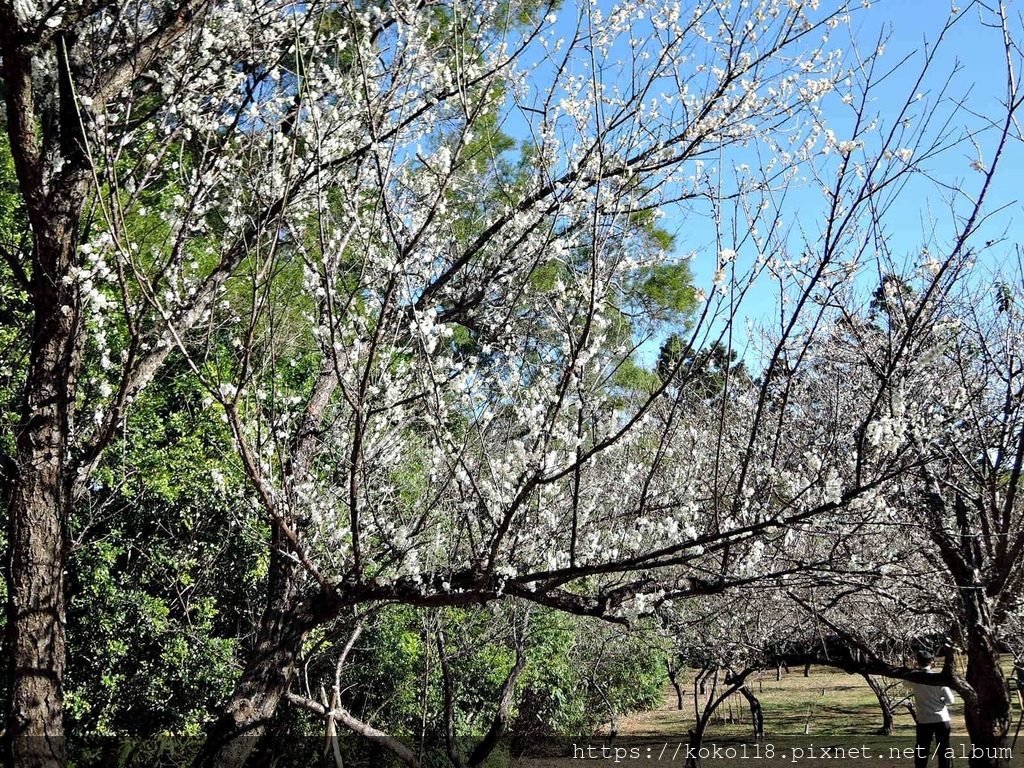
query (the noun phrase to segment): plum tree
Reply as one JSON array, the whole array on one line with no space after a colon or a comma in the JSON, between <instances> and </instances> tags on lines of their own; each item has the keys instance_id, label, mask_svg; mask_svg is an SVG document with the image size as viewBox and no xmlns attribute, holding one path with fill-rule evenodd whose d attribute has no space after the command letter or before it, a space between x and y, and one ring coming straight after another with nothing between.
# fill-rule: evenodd
<instances>
[{"instance_id":1,"label":"plum tree","mask_svg":"<svg viewBox=\"0 0 1024 768\"><path fill-rule=\"evenodd\" d=\"M880 52L842 51L851 10L795 0L717 1L684 10L674 3L580 4L560 26L553 6L463 0L325 3L105 0L96 3L2 2L0 25L5 122L17 183L16 208L29 227L3 243L4 268L18 287L25 354L12 356L17 423L6 425L3 477L8 517L8 763L28 768L64 766L65 577L72 516L134 401L174 352L208 393L210 407L226 421L248 490L237 502L268 527L268 584L251 654L208 734L199 766L242 765L290 686L305 638L352 607L385 602L438 607L519 597L556 609L624 621L671 596L717 592L742 579L761 549L754 539L845 506L872 490L893 466L840 487L825 469L793 463L807 450L809 416L787 407L786 377L818 328L812 298L848 283L870 239L860 223L877 220L916 165L958 143L940 129L956 117L909 94L884 131L869 118ZM741 412L698 423L682 377L669 370L647 388L622 383L638 346L692 311L687 349L722 331L756 274L778 276L788 299L762 377L744 383ZM678 260L651 222L669 207L709 215L709 244L692 247L715 263L711 285L689 294ZM820 220L785 196L807 173L828 192ZM853 125L827 127L821 106L827 99L851 110ZM801 257L789 234L798 219L805 235ZM1004 105L1008 127L1019 104L1014 92Z\"/></svg>"}]
</instances>

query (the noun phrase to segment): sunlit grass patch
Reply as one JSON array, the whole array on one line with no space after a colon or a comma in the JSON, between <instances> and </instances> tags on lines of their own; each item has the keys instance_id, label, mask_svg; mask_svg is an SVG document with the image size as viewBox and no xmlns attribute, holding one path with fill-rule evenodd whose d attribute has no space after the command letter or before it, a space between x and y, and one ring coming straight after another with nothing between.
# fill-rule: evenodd
<instances>
[{"instance_id":1,"label":"sunlit grass patch","mask_svg":"<svg viewBox=\"0 0 1024 768\"><path fill-rule=\"evenodd\" d=\"M891 735L878 734L883 720L877 699L862 677L813 666L808 677L795 668L777 680L774 670L752 677L748 684L763 706L765 739L760 745L753 742L749 708L738 694L730 707L724 703L707 729L702 764L708 768L913 768L914 722L905 707L897 711ZM567 768L596 761L606 765L643 766L685 763L690 732L695 724L692 685L684 697L684 710L677 710L675 691L668 689L661 709L620 718L617 737L608 744L606 731L564 746L560 757L521 758L517 768ZM962 756L971 751L959 702L952 707L954 766L968 763ZM1024 733L1013 751L1013 760L1024 760ZM1015 706L1011 724L1011 738L1019 713Z\"/></svg>"}]
</instances>

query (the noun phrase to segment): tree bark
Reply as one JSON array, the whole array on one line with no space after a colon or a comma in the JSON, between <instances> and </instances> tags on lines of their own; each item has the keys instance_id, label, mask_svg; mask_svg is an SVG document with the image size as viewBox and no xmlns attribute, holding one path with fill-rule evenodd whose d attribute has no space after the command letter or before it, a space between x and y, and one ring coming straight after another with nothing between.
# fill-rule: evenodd
<instances>
[{"instance_id":1,"label":"tree bark","mask_svg":"<svg viewBox=\"0 0 1024 768\"><path fill-rule=\"evenodd\" d=\"M966 647L967 665L965 677L975 693L972 697L964 697L964 718L973 747L967 761L972 768L1007 768L1009 764L1008 735L1010 723L1010 692L1002 670L992 631L985 623L979 622L969 628ZM972 613L978 613L978 603L985 598L981 596L974 599L967 595L965 602L977 603L969 609Z\"/></svg>"},{"instance_id":2,"label":"tree bark","mask_svg":"<svg viewBox=\"0 0 1024 768\"><path fill-rule=\"evenodd\" d=\"M61 475L61 458L65 446L61 431L43 414L23 431L24 439L19 441L18 461L20 482L14 490L9 510L8 531L9 542L7 623L8 671L11 688L7 718L7 765L28 768L57 768L65 764L66 754L63 726L63 686L65 667L65 628L64 565L67 531L67 495Z\"/></svg>"},{"instance_id":3,"label":"tree bark","mask_svg":"<svg viewBox=\"0 0 1024 768\"><path fill-rule=\"evenodd\" d=\"M7 745L9 764L23 768L64 765L66 755L62 720L63 684L65 668L65 610L64 577L74 477L68 470L69 436L78 361L77 301L54 278L71 257L74 227L67 221L67 228L36 239L41 263L49 263L32 277L39 307L34 324L30 366L25 392L16 452L17 475L10 494L8 513L7 606L8 671L11 688L7 718Z\"/></svg>"},{"instance_id":4,"label":"tree bark","mask_svg":"<svg viewBox=\"0 0 1024 768\"><path fill-rule=\"evenodd\" d=\"M315 626L337 614L328 607L311 605L311 601L303 596L305 572L301 565L283 553L284 535L275 526L268 586L268 599L260 624L255 645L230 699L207 731L207 739L194 764L198 768L242 768L262 738L294 676L297 662L306 633Z\"/></svg>"},{"instance_id":5,"label":"tree bark","mask_svg":"<svg viewBox=\"0 0 1024 768\"><path fill-rule=\"evenodd\" d=\"M84 157L67 62L67 43L61 37L57 52L34 53L23 37L15 14L0 11L0 28L8 130L14 162L33 233L29 293L34 315L27 373L21 399L14 474L8 494L7 617L6 640L10 691L7 708L5 745L7 764L21 768L60 768L67 761L62 707L66 658L64 574L75 476L70 455L77 378L80 367L81 316L76 284L68 279L77 260L78 224L88 185L87 163ZM32 58L48 55L57 72L44 105L36 104Z\"/></svg>"}]
</instances>

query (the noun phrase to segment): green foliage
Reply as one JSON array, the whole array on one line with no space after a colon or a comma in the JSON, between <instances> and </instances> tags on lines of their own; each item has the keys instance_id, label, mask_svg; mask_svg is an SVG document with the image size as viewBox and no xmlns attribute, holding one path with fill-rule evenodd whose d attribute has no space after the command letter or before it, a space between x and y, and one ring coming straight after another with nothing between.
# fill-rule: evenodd
<instances>
[{"instance_id":1,"label":"green foliage","mask_svg":"<svg viewBox=\"0 0 1024 768\"><path fill-rule=\"evenodd\" d=\"M0 256L0 362L0 411L3 415L0 430L0 454L10 454L13 450L14 421L18 416L15 397L20 386L19 373L26 350L30 317L27 310L27 299L22 281L27 275L15 272L25 269L29 247L29 226L24 212L8 136L5 131L0 134Z\"/></svg>"},{"instance_id":2,"label":"green foliage","mask_svg":"<svg viewBox=\"0 0 1024 768\"><path fill-rule=\"evenodd\" d=\"M734 381L749 381L749 374L743 361L739 360L738 354L720 342L715 342L704 350L696 351L687 346L679 335L673 334L663 342L656 365L657 376L663 381L672 378L698 397L710 397L720 395L730 379Z\"/></svg>"},{"instance_id":3,"label":"green foliage","mask_svg":"<svg viewBox=\"0 0 1024 768\"><path fill-rule=\"evenodd\" d=\"M1017 299L1013 289L1007 282L1002 281L995 284L997 313L1010 313L1016 305Z\"/></svg>"},{"instance_id":4,"label":"green foliage","mask_svg":"<svg viewBox=\"0 0 1024 768\"><path fill-rule=\"evenodd\" d=\"M529 666L523 680L516 718L511 728L510 741L514 752L523 752L547 741L563 741L591 734L613 711L617 715L656 706L661 700L664 677L659 649L649 644L644 633L632 633L601 623L550 611L542 611L532 619L530 633L530 657L538 662Z\"/></svg>"},{"instance_id":5,"label":"green foliage","mask_svg":"<svg viewBox=\"0 0 1024 768\"><path fill-rule=\"evenodd\" d=\"M24 215L21 197L8 135L4 130L0 135L0 247L8 254L23 254L27 235L27 222Z\"/></svg>"},{"instance_id":6,"label":"green foliage","mask_svg":"<svg viewBox=\"0 0 1024 768\"><path fill-rule=\"evenodd\" d=\"M648 370L640 365L630 358L625 360L618 368L614 375L614 383L623 389L647 394L654 391L662 383L657 373Z\"/></svg>"},{"instance_id":7,"label":"green foliage","mask_svg":"<svg viewBox=\"0 0 1024 768\"><path fill-rule=\"evenodd\" d=\"M241 474L226 452L229 437L216 412L204 405L204 392L171 364L165 378L155 382L132 407L124 432L97 473L73 521L79 543L70 557L68 626L69 660L67 711L70 732L90 736L77 752L81 766L101 759L90 750L95 738L124 744L126 764L144 765L163 740L196 744L212 705L228 695L235 676L243 638L257 616L249 602L265 575L265 557L260 541L263 530L245 531L236 524Z\"/></svg>"},{"instance_id":8,"label":"green foliage","mask_svg":"<svg viewBox=\"0 0 1024 768\"><path fill-rule=\"evenodd\" d=\"M342 684L345 707L360 719L392 735L424 755L426 765L450 765L445 748L444 684L440 650L443 646L452 683L453 722L456 748L465 759L490 729L500 691L516 662L516 640L522 641L526 665L516 685L504 744L489 758L488 765L502 765L507 749L517 753L547 740L562 741L589 734L607 718L610 705L617 714L655 706L662 697L662 648L650 643L647 635L512 601L471 608L419 609L407 606L384 606L365 620L364 630L346 662ZM348 639L352 627L344 626L318 631L309 641L307 676L312 687L331 688L336 660ZM322 745L323 723L293 710L280 716L275 737L297 739L294 743ZM392 765L389 753L341 727L338 733L346 764ZM304 765L314 758L309 750L291 749L274 752L282 767Z\"/></svg>"},{"instance_id":9,"label":"green foliage","mask_svg":"<svg viewBox=\"0 0 1024 768\"><path fill-rule=\"evenodd\" d=\"M77 506L70 525L75 545L68 558L68 665L65 708L75 766L105 765L109 741L120 743L119 764L139 766L187 762L181 750L196 744L214 704L227 699L256 620L266 572L266 527L242 512L244 483L222 416L179 357L172 356L158 379L128 406L127 420ZM455 728L461 744L474 745L486 734L498 692L517 659L509 616L521 609L504 606L427 611L394 605L380 609L352 656L345 676L352 712L440 759L444 730L438 632L447 636L453 674ZM528 739L538 731L561 739L590 731L609 708L624 711L655 701L661 678L656 657L625 640L622 653L603 653L591 664L592 640L604 631L561 614L536 610L532 616L525 651L530 663L519 683L512 711L514 736ZM166 145L178 168L149 159L142 127L137 140L119 153L117 175L128 178L136 167L153 163L145 187L132 192L101 190L111 208L125 208L121 236L137 248L139 272L159 276L147 289L160 296L177 241L168 216L190 194L178 181L200 165L204 146ZM450 185L454 245L466 246L485 218L537 170L528 152L517 162L514 140L502 132L498 110L474 116L469 139L457 129L440 141L458 143L458 172L474 182ZM16 266L27 254L29 237L6 134L0 134L0 357L0 409L13 424L29 317ZM302 263L288 257L293 244L274 231L281 257L264 300L275 309L259 317L274 327L273 352L264 359L289 359L293 363L249 372L270 390L306 395L315 373L306 324L316 309L302 290ZM640 268L623 290L621 310L608 310L610 339L629 338L637 311L675 323L693 310L689 271L683 263ZM105 400L99 364L102 355L116 361L132 342L115 287L97 282L97 290L107 291L111 309L99 329L88 319L78 405L86 421ZM274 749L281 766L312 764L312 744L323 726L293 708L283 707L271 741L297 748ZM199 368L212 382L233 380L240 367L227 330L210 330ZM208 231L183 240L191 271L206 275L220 255L218 211L208 212ZM538 265L528 288L543 293L552 292L568 270L586 270L595 251L582 245L568 260ZM226 315L213 317L207 329L250 308L253 265L243 264L225 286ZM673 238L640 213L630 223L630 247L667 252ZM329 680L345 637L322 631L309 639L317 660L309 669ZM518 25L530 24L557 5L530 2L497 6L496 15ZM645 392L657 384L652 374L630 361L616 372L614 386ZM430 33L451 40L451 53L470 60L474 54L451 18L437 18ZM410 507L427 479L423 466L398 467ZM153 309L143 307L132 320L148 344L162 325ZM344 749L379 766L388 758L347 732ZM481 353L473 331L460 327L451 341L468 356ZM301 50L286 54L298 89L304 76ZM349 22L328 12L322 20L325 36ZM98 234L95 219L78 234L84 243ZM156 106L144 94L134 102L143 115ZM124 288L135 297L144 293L128 272ZM502 86L489 85L492 104L504 101ZM256 326L253 338L271 338ZM238 329L234 319L220 327Z\"/></svg>"},{"instance_id":10,"label":"green foliage","mask_svg":"<svg viewBox=\"0 0 1024 768\"><path fill-rule=\"evenodd\" d=\"M666 314L672 321L680 321L691 313L696 306L696 299L692 283L692 277L687 264L680 262L643 268L635 281L638 300L652 311Z\"/></svg>"},{"instance_id":11,"label":"green foliage","mask_svg":"<svg viewBox=\"0 0 1024 768\"><path fill-rule=\"evenodd\" d=\"M684 357L687 353L688 347L678 334L672 334L663 342L659 352L656 368L657 374L662 381L668 380L680 369Z\"/></svg>"}]
</instances>

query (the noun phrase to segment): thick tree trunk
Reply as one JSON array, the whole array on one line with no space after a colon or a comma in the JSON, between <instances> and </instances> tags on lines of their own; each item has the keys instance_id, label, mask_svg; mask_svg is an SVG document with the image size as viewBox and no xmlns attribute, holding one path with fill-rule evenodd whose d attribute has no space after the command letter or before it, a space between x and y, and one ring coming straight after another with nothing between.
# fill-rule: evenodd
<instances>
[{"instance_id":1,"label":"thick tree trunk","mask_svg":"<svg viewBox=\"0 0 1024 768\"><path fill-rule=\"evenodd\" d=\"M8 765L24 768L57 768L64 765L66 757L62 716L65 649L64 558L66 536L67 503L60 471L63 442L58 431L41 419L36 428L28 431L29 439L39 438L39 447L25 445L19 453L20 480L11 499L8 528L9 542L7 633L10 694L7 722Z\"/></svg>"},{"instance_id":2,"label":"thick tree trunk","mask_svg":"<svg viewBox=\"0 0 1024 768\"><path fill-rule=\"evenodd\" d=\"M64 576L70 514L76 474L70 454L81 340L81 308L73 269L78 260L79 220L90 177L70 74L69 53L75 42L57 34L50 48L35 49L18 14L9 3L0 9L0 42L8 137L32 236L31 260L26 267L33 318L27 374L21 397L14 472L8 487L7 622L6 633L9 686L5 747L7 764L19 768L60 768L67 761L62 716L66 657ZM37 88L44 94L37 102Z\"/></svg>"},{"instance_id":3,"label":"thick tree trunk","mask_svg":"<svg viewBox=\"0 0 1024 768\"><path fill-rule=\"evenodd\" d=\"M17 475L10 494L8 513L8 562L7 639L10 691L7 719L7 744L9 764L21 768L64 765L66 756L62 721L63 685L65 666L65 609L64 578L73 478L67 468L70 411L74 396L74 373L77 369L75 314L64 301L72 301L64 292L48 286L39 293L53 293L48 310L37 315L20 432L17 443ZM37 282L49 282L46 275Z\"/></svg>"},{"instance_id":4,"label":"thick tree trunk","mask_svg":"<svg viewBox=\"0 0 1024 768\"><path fill-rule=\"evenodd\" d=\"M291 682L306 633L318 623L331 617L328 613L315 614L302 593L305 573L300 565L280 552L284 537L275 529L268 586L269 597L260 623L255 646L230 699L208 730L206 743L195 762L196 768L242 768L263 736Z\"/></svg>"},{"instance_id":5,"label":"thick tree trunk","mask_svg":"<svg viewBox=\"0 0 1024 768\"><path fill-rule=\"evenodd\" d=\"M16 475L10 487L8 508L7 607L7 655L10 690L6 722L6 756L9 765L19 768L58 768L67 762L62 716L65 663L65 612L64 573L75 472L69 468L69 438L73 423L76 379L80 366L80 313L76 287L66 279L76 259L78 219L86 188L85 173L68 171L49 182L58 186L47 198L26 195L32 215L34 246L31 291L35 311L29 365L23 396L16 454ZM8 95L10 131L18 129L10 110L31 108L30 95L22 94L28 105ZM39 163L22 156L18 165L23 179L38 173ZM19 135L11 142L18 152L26 153L33 138ZM8 89L29 88L28 83L9 80L16 65L7 62Z\"/></svg>"},{"instance_id":6,"label":"thick tree trunk","mask_svg":"<svg viewBox=\"0 0 1024 768\"><path fill-rule=\"evenodd\" d=\"M971 768L1006 768L1009 764L1009 745L1007 737L1010 723L1010 694L990 628L983 623L977 623L970 627L966 641L967 666L965 676L975 693L974 697L965 697L964 706L965 721L972 746L967 758Z\"/></svg>"}]
</instances>

